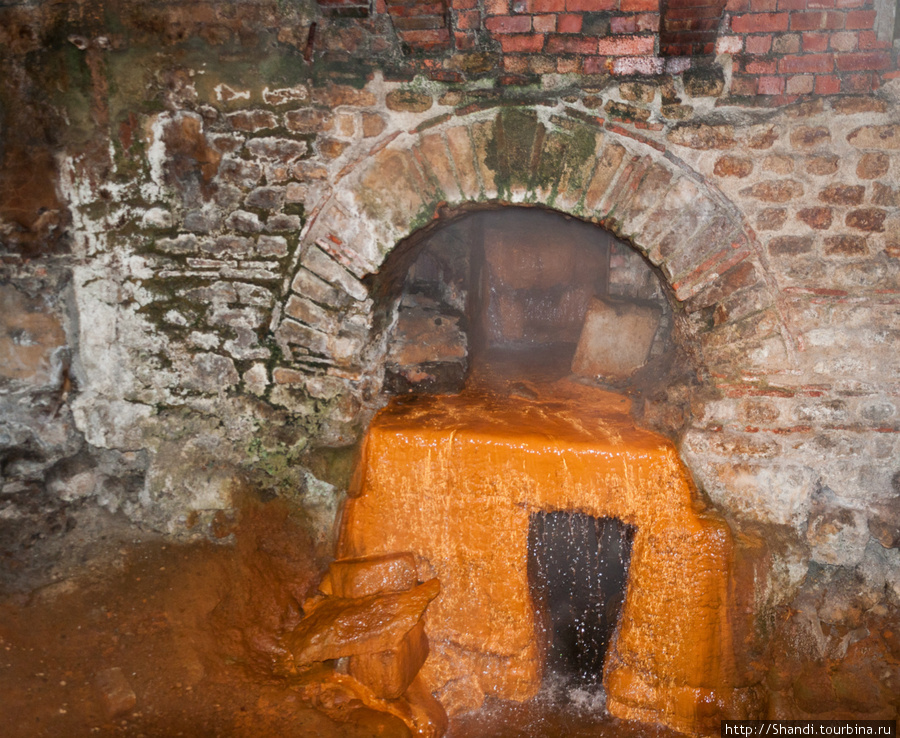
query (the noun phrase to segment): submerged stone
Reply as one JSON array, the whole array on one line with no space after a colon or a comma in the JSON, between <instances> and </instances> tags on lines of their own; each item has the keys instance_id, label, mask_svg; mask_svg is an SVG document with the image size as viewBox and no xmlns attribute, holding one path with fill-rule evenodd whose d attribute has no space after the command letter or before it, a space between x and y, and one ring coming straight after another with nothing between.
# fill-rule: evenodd
<instances>
[{"instance_id":1,"label":"submerged stone","mask_svg":"<svg viewBox=\"0 0 900 738\"><path fill-rule=\"evenodd\" d=\"M285 644L292 654L296 664L304 664L355 655L381 652L397 647L408 632L416 625L428 604L440 592L440 584L435 578L406 592L380 594L359 598L329 598L321 601L285 640Z\"/></svg>"}]
</instances>

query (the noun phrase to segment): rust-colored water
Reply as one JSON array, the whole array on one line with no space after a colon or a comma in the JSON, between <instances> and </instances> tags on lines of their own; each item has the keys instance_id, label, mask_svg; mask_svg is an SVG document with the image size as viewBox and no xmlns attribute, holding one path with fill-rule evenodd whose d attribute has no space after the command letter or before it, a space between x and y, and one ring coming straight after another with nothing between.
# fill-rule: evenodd
<instances>
[{"instance_id":1,"label":"rust-colored water","mask_svg":"<svg viewBox=\"0 0 900 738\"><path fill-rule=\"evenodd\" d=\"M84 568L57 582L28 594L0 595L0 735L11 738L79 738L87 736L303 738L402 738L411 734L400 720L352 701L317 710L290 679L277 675L270 648L296 612L295 594L316 582L321 569L307 540L279 503L250 508L236 530L237 546L179 545L157 541L118 540L103 555L103 568ZM491 702L481 711L459 716L447 734L454 738L549 736L675 735L664 730L648 733L644 725L611 719L601 711L567 708L562 701L528 704ZM136 698L132 709L110 716L97 677L110 668L120 668Z\"/></svg>"},{"instance_id":2,"label":"rust-colored water","mask_svg":"<svg viewBox=\"0 0 900 738\"><path fill-rule=\"evenodd\" d=\"M299 617L298 602L319 577L321 565L304 533L285 506L278 502L245 507L235 546L203 544L189 546L125 539L117 541L102 555L102 568L73 569L68 577L30 593L0 596L0 735L8 738L107 736L187 737L216 736L256 737L292 736L355 737L408 735L401 721L358 704L338 705L327 714L302 699L296 684L275 674L277 640ZM101 675L118 668L134 698L133 706L111 714Z\"/></svg>"},{"instance_id":3,"label":"rust-colored water","mask_svg":"<svg viewBox=\"0 0 900 738\"><path fill-rule=\"evenodd\" d=\"M566 379L547 379L547 367L515 376L506 361L481 364L465 390L458 395L396 398L371 422L354 496L345 509L339 554L350 558L410 551L416 556L420 579L438 577L442 592L424 614L431 650L421 675L452 716L480 707L486 696L515 701L530 701L541 688L547 638L531 596L526 570L529 520L534 512L563 511L615 518L636 529L627 596L619 631L607 659L604 678L612 714L666 725L689 732L709 730L726 710L739 716L755 707L737 689L728 583L732 542L727 524L704 507L670 441L633 423L627 398Z\"/></svg>"},{"instance_id":4,"label":"rust-colored water","mask_svg":"<svg viewBox=\"0 0 900 738\"><path fill-rule=\"evenodd\" d=\"M420 673L451 713L450 738L550 736L675 736L658 722L693 730L700 713L694 701L728 688L727 595L721 586L728 564L724 527L702 509L669 443L633 425L624 398L548 376L548 367L501 382L497 363L482 366L463 396L396 400L372 425L360 495L348 508L342 553L358 555L407 550L415 552L421 581L437 574L442 593L426 612L431 655ZM177 546L159 541L114 543L102 568L81 571L32 593L0 596L0 705L4 719L2 736L409 736L402 720L370 708L330 678L328 668L290 676L282 667L283 639L303 618L301 604L321 578L326 562L316 555L295 512L279 501L247 504L234 531L236 544ZM532 510L563 509L613 516L638 526L624 623L606 670L614 718L606 711L603 694L542 686L541 638L529 597L526 572L528 516ZM116 668L134 702L113 708L102 676Z\"/></svg>"}]
</instances>

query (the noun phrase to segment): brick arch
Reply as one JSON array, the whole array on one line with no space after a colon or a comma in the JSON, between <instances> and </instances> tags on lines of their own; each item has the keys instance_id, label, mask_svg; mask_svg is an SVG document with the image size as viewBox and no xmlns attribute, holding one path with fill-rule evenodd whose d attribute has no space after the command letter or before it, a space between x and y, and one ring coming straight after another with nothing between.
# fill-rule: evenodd
<instances>
[{"instance_id":1,"label":"brick arch","mask_svg":"<svg viewBox=\"0 0 900 738\"><path fill-rule=\"evenodd\" d=\"M580 113L562 114L546 108L509 107L431 121L414 132L394 134L340 175L331 192L308 221L285 300L274 321L275 335L290 366L314 373L321 371L357 378L363 374L373 310L364 279L378 271L396 245L438 217L445 210L472 203L539 205L601 225L629 243L659 269L691 322L698 357L710 372L727 376L767 366L792 365L792 349L762 253L736 207L688 167L653 142L638 140L626 131Z\"/></svg>"}]
</instances>

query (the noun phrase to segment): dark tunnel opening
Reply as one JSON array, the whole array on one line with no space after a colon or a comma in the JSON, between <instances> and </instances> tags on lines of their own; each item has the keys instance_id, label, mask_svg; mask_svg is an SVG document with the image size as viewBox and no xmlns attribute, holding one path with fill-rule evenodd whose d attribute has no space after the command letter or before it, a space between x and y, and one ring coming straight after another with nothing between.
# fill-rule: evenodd
<instances>
[{"instance_id":1,"label":"dark tunnel opening","mask_svg":"<svg viewBox=\"0 0 900 738\"><path fill-rule=\"evenodd\" d=\"M543 624L546 653L544 678L559 678L568 683L596 684L601 682L606 654L615 634L624 604L635 527L613 518L598 518L582 513L556 512L540 512L531 515L528 545L528 576L538 621Z\"/></svg>"}]
</instances>

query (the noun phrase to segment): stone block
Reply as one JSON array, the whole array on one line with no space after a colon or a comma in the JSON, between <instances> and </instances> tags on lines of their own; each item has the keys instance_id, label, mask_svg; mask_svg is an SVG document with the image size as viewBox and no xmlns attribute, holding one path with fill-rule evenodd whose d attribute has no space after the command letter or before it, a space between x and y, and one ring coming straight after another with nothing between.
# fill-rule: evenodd
<instances>
[{"instance_id":1,"label":"stone block","mask_svg":"<svg viewBox=\"0 0 900 738\"><path fill-rule=\"evenodd\" d=\"M398 89L387 93L385 103L388 108L393 111L419 113L424 112L431 108L433 104L433 99L431 95L413 90L408 90Z\"/></svg>"},{"instance_id":2,"label":"stone block","mask_svg":"<svg viewBox=\"0 0 900 738\"><path fill-rule=\"evenodd\" d=\"M825 491L816 493L810 513L806 537L811 549L811 559L821 563L842 566L854 566L862 560L870 536L866 518L861 511L845 507L837 503L832 494Z\"/></svg>"},{"instance_id":3,"label":"stone block","mask_svg":"<svg viewBox=\"0 0 900 738\"><path fill-rule=\"evenodd\" d=\"M887 125L869 125L858 128L848 135L847 140L854 146L861 148L869 148L880 150L900 148L900 124L889 124Z\"/></svg>"},{"instance_id":4,"label":"stone block","mask_svg":"<svg viewBox=\"0 0 900 738\"><path fill-rule=\"evenodd\" d=\"M240 379L232 359L217 354L207 353L194 355L185 367L185 371L182 381L182 386L190 390L208 394L214 394L227 389L237 384Z\"/></svg>"},{"instance_id":5,"label":"stone block","mask_svg":"<svg viewBox=\"0 0 900 738\"><path fill-rule=\"evenodd\" d=\"M800 197L805 193L801 182L790 179L782 180L767 180L741 190L740 195L751 197L765 202L784 203Z\"/></svg>"},{"instance_id":6,"label":"stone block","mask_svg":"<svg viewBox=\"0 0 900 738\"><path fill-rule=\"evenodd\" d=\"M0 285L0 385L6 380L23 381L36 386L50 384L56 381L55 375L60 367L54 367L56 352L66 344L66 337L59 319L38 301L31 299L11 285Z\"/></svg>"},{"instance_id":7,"label":"stone block","mask_svg":"<svg viewBox=\"0 0 900 738\"><path fill-rule=\"evenodd\" d=\"M128 681L120 667L115 667L99 672L96 676L94 681L106 714L108 718L120 717L129 713L135 707L137 700L136 696Z\"/></svg>"},{"instance_id":8,"label":"stone block","mask_svg":"<svg viewBox=\"0 0 900 738\"><path fill-rule=\"evenodd\" d=\"M481 190L481 186L475 166L475 155L472 141L468 129L462 125L448 130L447 135L448 146L463 195L469 199L477 199Z\"/></svg>"},{"instance_id":9,"label":"stone block","mask_svg":"<svg viewBox=\"0 0 900 738\"><path fill-rule=\"evenodd\" d=\"M714 172L717 176L741 178L747 177L753 170L753 163L750 159L738 156L726 155L719 158L716 162L714 168Z\"/></svg>"},{"instance_id":10,"label":"stone block","mask_svg":"<svg viewBox=\"0 0 900 738\"><path fill-rule=\"evenodd\" d=\"M265 210L277 210L283 204L285 197L285 188L279 187L263 186L265 187L258 187L251 191L246 198L245 203L248 207Z\"/></svg>"},{"instance_id":11,"label":"stone block","mask_svg":"<svg viewBox=\"0 0 900 738\"><path fill-rule=\"evenodd\" d=\"M600 376L616 379L628 377L646 363L662 313L659 307L655 305L595 298L588 309L571 370L577 375L595 377Z\"/></svg>"},{"instance_id":12,"label":"stone block","mask_svg":"<svg viewBox=\"0 0 900 738\"><path fill-rule=\"evenodd\" d=\"M468 353L466 335L459 325L459 319L455 316L450 316L433 311L418 308L400 310L389 350L388 361L403 366L417 365L427 362L463 361Z\"/></svg>"},{"instance_id":13,"label":"stone block","mask_svg":"<svg viewBox=\"0 0 900 738\"><path fill-rule=\"evenodd\" d=\"M333 594L339 597L360 597L382 593L409 590L417 584L417 571L414 557L411 553L406 552L362 558L337 560L331 563L329 570L330 584Z\"/></svg>"},{"instance_id":14,"label":"stone block","mask_svg":"<svg viewBox=\"0 0 900 738\"><path fill-rule=\"evenodd\" d=\"M252 139L246 144L246 148L249 153L259 159L287 163L303 157L307 152L308 148L305 141L297 141L289 139L270 137Z\"/></svg>"},{"instance_id":15,"label":"stone block","mask_svg":"<svg viewBox=\"0 0 900 738\"><path fill-rule=\"evenodd\" d=\"M698 150L721 149L731 148L736 145L733 126L729 125L712 125L691 123L675 127L666 136L671 143Z\"/></svg>"},{"instance_id":16,"label":"stone block","mask_svg":"<svg viewBox=\"0 0 900 738\"><path fill-rule=\"evenodd\" d=\"M723 93L725 82L724 72L720 66L697 66L685 71L683 76L685 92L692 97L717 97Z\"/></svg>"},{"instance_id":17,"label":"stone block","mask_svg":"<svg viewBox=\"0 0 900 738\"><path fill-rule=\"evenodd\" d=\"M809 158L806 164L806 171L811 174L817 176L829 176L837 172L839 163L838 157L833 155L822 155Z\"/></svg>"},{"instance_id":18,"label":"stone block","mask_svg":"<svg viewBox=\"0 0 900 738\"><path fill-rule=\"evenodd\" d=\"M258 216L254 213L246 211L238 210L229 215L225 223L227 227L233 230L244 233L258 233L263 228Z\"/></svg>"},{"instance_id":19,"label":"stone block","mask_svg":"<svg viewBox=\"0 0 900 738\"><path fill-rule=\"evenodd\" d=\"M396 648L377 653L352 656L349 660L349 674L371 689L380 697L387 699L398 699L408 688L424 663L428 655L428 642L423 621L419 620L417 624L406 634Z\"/></svg>"},{"instance_id":20,"label":"stone block","mask_svg":"<svg viewBox=\"0 0 900 738\"><path fill-rule=\"evenodd\" d=\"M333 285L358 301L363 301L369 296L365 285L358 280L316 246L312 246L305 251L301 260L302 265L319 277Z\"/></svg>"},{"instance_id":21,"label":"stone block","mask_svg":"<svg viewBox=\"0 0 900 738\"><path fill-rule=\"evenodd\" d=\"M297 665L356 655L377 653L397 648L407 635L419 622L427 606L441 592L438 579L433 579L406 592L380 594L359 598L326 598L317 605L284 640Z\"/></svg>"}]
</instances>

